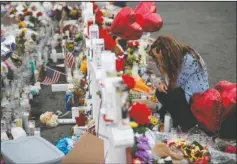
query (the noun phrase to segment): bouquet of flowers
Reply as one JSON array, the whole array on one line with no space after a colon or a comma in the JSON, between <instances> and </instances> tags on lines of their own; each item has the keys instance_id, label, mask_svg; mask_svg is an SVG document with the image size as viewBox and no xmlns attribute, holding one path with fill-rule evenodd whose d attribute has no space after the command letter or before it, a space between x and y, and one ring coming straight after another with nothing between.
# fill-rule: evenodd
<instances>
[{"instance_id":1,"label":"bouquet of flowers","mask_svg":"<svg viewBox=\"0 0 237 164\"><path fill-rule=\"evenodd\" d=\"M45 125L49 127L56 127L58 124L58 116L54 114L52 113L54 112L50 112L46 111L48 112L41 114L40 118L40 122Z\"/></svg>"},{"instance_id":2,"label":"bouquet of flowers","mask_svg":"<svg viewBox=\"0 0 237 164\"><path fill-rule=\"evenodd\" d=\"M132 151L133 157L135 157L134 161L132 162L137 163L143 163L152 164L152 154L151 149L149 145L148 139L144 136L141 136L136 138L136 143L133 148Z\"/></svg>"},{"instance_id":3,"label":"bouquet of flowers","mask_svg":"<svg viewBox=\"0 0 237 164\"><path fill-rule=\"evenodd\" d=\"M192 163L197 164L208 164L210 162L211 158L210 159L210 154L207 147L202 146L201 144L196 141L192 142L191 144L186 142L185 140L177 140L177 141L169 143L169 147L173 146L173 145L177 148L181 150L186 158Z\"/></svg>"},{"instance_id":4,"label":"bouquet of flowers","mask_svg":"<svg viewBox=\"0 0 237 164\"><path fill-rule=\"evenodd\" d=\"M79 80L79 81L75 79L73 79L73 89L75 97L75 105L80 106L86 106L85 95L86 95L87 87L88 89L87 81L84 79Z\"/></svg>"}]
</instances>

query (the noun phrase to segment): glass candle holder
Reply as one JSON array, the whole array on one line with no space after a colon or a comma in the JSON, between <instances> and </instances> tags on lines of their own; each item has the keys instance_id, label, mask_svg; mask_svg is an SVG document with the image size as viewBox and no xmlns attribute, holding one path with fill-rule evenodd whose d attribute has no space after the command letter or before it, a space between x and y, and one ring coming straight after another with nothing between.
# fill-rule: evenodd
<instances>
[{"instance_id":1,"label":"glass candle holder","mask_svg":"<svg viewBox=\"0 0 237 164\"><path fill-rule=\"evenodd\" d=\"M35 128L34 136L36 136L40 137L41 136L40 132L41 134L41 129L39 128Z\"/></svg>"},{"instance_id":2,"label":"glass candle holder","mask_svg":"<svg viewBox=\"0 0 237 164\"><path fill-rule=\"evenodd\" d=\"M29 134L30 136L34 136L35 130L35 120L29 120L29 127L28 125L29 129Z\"/></svg>"}]
</instances>

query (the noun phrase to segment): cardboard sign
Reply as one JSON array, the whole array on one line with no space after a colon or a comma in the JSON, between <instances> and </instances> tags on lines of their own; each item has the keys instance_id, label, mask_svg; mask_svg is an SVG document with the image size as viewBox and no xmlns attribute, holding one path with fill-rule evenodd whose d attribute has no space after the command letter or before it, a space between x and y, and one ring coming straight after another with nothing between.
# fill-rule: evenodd
<instances>
[{"instance_id":1,"label":"cardboard sign","mask_svg":"<svg viewBox=\"0 0 237 164\"><path fill-rule=\"evenodd\" d=\"M66 155L62 162L62 164L84 164L88 163L93 164L91 163L98 164L104 163L104 141L101 139L87 132L82 136L81 136L79 141L75 144L74 148Z\"/></svg>"}]
</instances>

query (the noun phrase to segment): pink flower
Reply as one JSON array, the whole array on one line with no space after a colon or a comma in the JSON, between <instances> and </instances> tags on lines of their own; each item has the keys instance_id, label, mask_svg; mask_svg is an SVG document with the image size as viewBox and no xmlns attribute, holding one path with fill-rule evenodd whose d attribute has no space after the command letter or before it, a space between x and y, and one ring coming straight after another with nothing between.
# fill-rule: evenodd
<instances>
[{"instance_id":1,"label":"pink flower","mask_svg":"<svg viewBox=\"0 0 237 164\"><path fill-rule=\"evenodd\" d=\"M236 154L236 147L234 146L228 146L227 148L226 146L225 152L228 153L232 154Z\"/></svg>"},{"instance_id":2,"label":"pink flower","mask_svg":"<svg viewBox=\"0 0 237 164\"><path fill-rule=\"evenodd\" d=\"M34 6L32 6L31 9L34 10L37 8Z\"/></svg>"}]
</instances>

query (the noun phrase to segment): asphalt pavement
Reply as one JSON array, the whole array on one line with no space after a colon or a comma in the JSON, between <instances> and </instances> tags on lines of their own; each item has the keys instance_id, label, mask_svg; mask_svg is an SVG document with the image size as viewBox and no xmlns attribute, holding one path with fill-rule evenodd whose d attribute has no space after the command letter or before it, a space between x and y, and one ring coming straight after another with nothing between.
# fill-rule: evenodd
<instances>
[{"instance_id":1,"label":"asphalt pavement","mask_svg":"<svg viewBox=\"0 0 237 164\"><path fill-rule=\"evenodd\" d=\"M207 65L209 75L209 79L210 87L212 87L218 82L222 80L227 80L231 82L236 82L236 2L156 2L158 9L158 14L160 14L163 19L164 23L163 27L159 32L152 33L152 37L155 38L160 35L171 35L180 41L184 43L189 45L198 51L205 61ZM128 2L128 6L134 8L135 8L138 2Z\"/></svg>"}]
</instances>

